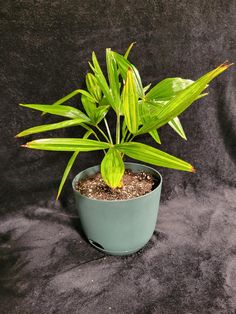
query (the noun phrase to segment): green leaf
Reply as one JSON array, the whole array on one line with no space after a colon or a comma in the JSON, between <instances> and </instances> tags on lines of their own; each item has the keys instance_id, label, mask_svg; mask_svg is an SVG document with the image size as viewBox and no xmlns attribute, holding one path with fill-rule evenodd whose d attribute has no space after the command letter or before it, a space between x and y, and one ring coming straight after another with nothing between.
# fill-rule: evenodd
<instances>
[{"instance_id":1,"label":"green leaf","mask_svg":"<svg viewBox=\"0 0 236 314\"><path fill-rule=\"evenodd\" d=\"M77 91L82 95L86 96L90 101L95 102L96 101L95 97L94 97L88 92L84 90L80 89Z\"/></svg>"},{"instance_id":2,"label":"green leaf","mask_svg":"<svg viewBox=\"0 0 236 314\"><path fill-rule=\"evenodd\" d=\"M226 63L221 65L212 71L209 72L196 81L185 89L177 93L177 95L170 100L161 110L158 115L149 120L148 124L143 126L139 131L138 134L146 133L154 129L157 129L167 123L171 120L176 117L188 108L199 96L209 83L217 76L226 70L231 64Z\"/></svg>"},{"instance_id":3,"label":"green leaf","mask_svg":"<svg viewBox=\"0 0 236 314\"><path fill-rule=\"evenodd\" d=\"M128 69L127 73L127 77L125 82L123 94L123 111L124 109L125 122L129 131L133 134L136 134L138 130L138 123L139 125L138 116L138 96L133 74L132 70Z\"/></svg>"},{"instance_id":4,"label":"green leaf","mask_svg":"<svg viewBox=\"0 0 236 314\"><path fill-rule=\"evenodd\" d=\"M143 125L143 127L148 126L149 126L150 120L151 122L155 119L158 119L158 115L162 109L163 106L169 102L161 101L152 101L142 100L138 102L139 114L139 124ZM160 139L158 139L157 134L156 136L157 130L154 128L148 132L153 137L156 142L160 144Z\"/></svg>"},{"instance_id":5,"label":"green leaf","mask_svg":"<svg viewBox=\"0 0 236 314\"><path fill-rule=\"evenodd\" d=\"M163 80L157 84L147 93L145 97L147 100L151 100L155 99L160 100L168 100L175 96L178 92L186 88L195 82L187 79L183 79L179 77L175 77L177 78L167 78Z\"/></svg>"},{"instance_id":6,"label":"green leaf","mask_svg":"<svg viewBox=\"0 0 236 314\"><path fill-rule=\"evenodd\" d=\"M77 119L73 119L64 121L58 123L48 124L38 126L27 129L23 131L16 135L16 137L21 137L42 132L59 129L69 127L80 125L81 123L88 122L83 119L79 118L75 118Z\"/></svg>"},{"instance_id":7,"label":"green leaf","mask_svg":"<svg viewBox=\"0 0 236 314\"><path fill-rule=\"evenodd\" d=\"M151 83L147 85L148 86L143 87L143 90L145 94L149 89L151 87Z\"/></svg>"},{"instance_id":8,"label":"green leaf","mask_svg":"<svg viewBox=\"0 0 236 314\"><path fill-rule=\"evenodd\" d=\"M102 177L105 182L109 187L113 189L117 187L121 187L122 185L122 178L125 170L124 163L122 159L119 151L118 151L114 148L110 148L103 159L101 165L101 171Z\"/></svg>"},{"instance_id":9,"label":"green leaf","mask_svg":"<svg viewBox=\"0 0 236 314\"><path fill-rule=\"evenodd\" d=\"M136 44L136 42L133 42L133 44L132 42L126 51L124 55L124 58L127 59L128 59L128 57L132 48L133 48L134 44Z\"/></svg>"},{"instance_id":10,"label":"green leaf","mask_svg":"<svg viewBox=\"0 0 236 314\"><path fill-rule=\"evenodd\" d=\"M51 105L60 105L70 99L79 94L78 90L76 90L63 97L58 100Z\"/></svg>"},{"instance_id":11,"label":"green leaf","mask_svg":"<svg viewBox=\"0 0 236 314\"><path fill-rule=\"evenodd\" d=\"M99 104L99 105L104 106L110 106L110 102L109 101L106 97L107 96L103 96Z\"/></svg>"},{"instance_id":12,"label":"green leaf","mask_svg":"<svg viewBox=\"0 0 236 314\"><path fill-rule=\"evenodd\" d=\"M115 52L113 52L113 54L119 67L120 72L123 79L124 80L126 80L127 72L129 68L131 68L134 74L134 77L137 90L139 97L144 97L144 93L141 79L140 75L136 67L132 64L123 56Z\"/></svg>"},{"instance_id":13,"label":"green leaf","mask_svg":"<svg viewBox=\"0 0 236 314\"><path fill-rule=\"evenodd\" d=\"M129 142L121 144L116 144L115 147L116 148L128 156L132 158L158 166L159 166L176 169L185 171L194 172L195 172L195 169L188 163L180 159L166 153L162 151L142 143L134 142Z\"/></svg>"},{"instance_id":14,"label":"green leaf","mask_svg":"<svg viewBox=\"0 0 236 314\"><path fill-rule=\"evenodd\" d=\"M139 120L140 118L139 124L148 125L151 118L152 119L155 115L155 117L158 115L162 108L162 102L155 103L152 101L142 100L138 102L139 116Z\"/></svg>"},{"instance_id":15,"label":"green leaf","mask_svg":"<svg viewBox=\"0 0 236 314\"><path fill-rule=\"evenodd\" d=\"M187 140L186 135L184 131L180 121L178 117L175 117L174 119L168 122L168 124L172 127L174 131L178 133L183 139Z\"/></svg>"},{"instance_id":16,"label":"green leaf","mask_svg":"<svg viewBox=\"0 0 236 314\"><path fill-rule=\"evenodd\" d=\"M108 111L110 106L106 105L107 106L101 106L97 107L95 103L90 101L89 100L86 96L82 96L81 99L83 106L85 110L91 121L90 123L93 125L97 125L106 115Z\"/></svg>"},{"instance_id":17,"label":"green leaf","mask_svg":"<svg viewBox=\"0 0 236 314\"><path fill-rule=\"evenodd\" d=\"M94 66L93 66L91 62L88 62L89 65L92 71L95 73L95 71L96 71Z\"/></svg>"},{"instance_id":18,"label":"green leaf","mask_svg":"<svg viewBox=\"0 0 236 314\"><path fill-rule=\"evenodd\" d=\"M159 144L161 144L161 141L158 133L157 130L152 130L154 131L150 131L149 133L154 140Z\"/></svg>"},{"instance_id":19,"label":"green leaf","mask_svg":"<svg viewBox=\"0 0 236 314\"><path fill-rule=\"evenodd\" d=\"M113 100L112 95L111 93L105 77L98 62L95 52L93 52L92 55L93 67L95 76L100 87L103 93L106 97L110 104L111 105L113 104Z\"/></svg>"},{"instance_id":20,"label":"green leaf","mask_svg":"<svg viewBox=\"0 0 236 314\"><path fill-rule=\"evenodd\" d=\"M59 197L64 186L66 180L73 165L79 153L79 151L75 151L72 155L68 162L68 163L65 169L61 180L60 185L58 189L56 200L58 200ZM85 139L87 139L92 133L92 129L91 131L87 131L83 137Z\"/></svg>"},{"instance_id":21,"label":"green leaf","mask_svg":"<svg viewBox=\"0 0 236 314\"><path fill-rule=\"evenodd\" d=\"M76 150L88 152L89 151L93 151L106 149L110 148L110 144L109 143L101 142L94 140L83 139L65 138L50 138L46 139L42 139L36 140L29 142L21 146L33 149L45 150L54 151L78 151Z\"/></svg>"},{"instance_id":22,"label":"green leaf","mask_svg":"<svg viewBox=\"0 0 236 314\"><path fill-rule=\"evenodd\" d=\"M96 108L93 120L94 125L96 125L104 118L105 118L106 115L108 111L110 106L98 106L100 107Z\"/></svg>"},{"instance_id":23,"label":"green leaf","mask_svg":"<svg viewBox=\"0 0 236 314\"><path fill-rule=\"evenodd\" d=\"M114 110L119 114L120 108L121 99L120 98L120 89L119 76L118 74L116 62L114 58L113 53L110 48L107 48L106 51L106 59L108 78L110 86L110 91L112 95L113 101L111 104Z\"/></svg>"},{"instance_id":24,"label":"green leaf","mask_svg":"<svg viewBox=\"0 0 236 314\"><path fill-rule=\"evenodd\" d=\"M58 200L65 183L66 180L73 165L79 153L79 151L75 151L72 155L68 162L68 163L65 169L59 186L57 194L56 200Z\"/></svg>"},{"instance_id":25,"label":"green leaf","mask_svg":"<svg viewBox=\"0 0 236 314\"><path fill-rule=\"evenodd\" d=\"M70 106L55 105L51 105L31 104L20 104L21 106L48 113L55 115L57 115L74 119L75 118L79 118L89 121L89 118L81 111L75 108Z\"/></svg>"},{"instance_id":26,"label":"green leaf","mask_svg":"<svg viewBox=\"0 0 236 314\"><path fill-rule=\"evenodd\" d=\"M63 97L52 104L53 106L56 105L54 106L60 105L70 99L79 94L83 94L87 96L91 101L94 101L94 97L88 93L88 92L81 89L78 89L74 91Z\"/></svg>"},{"instance_id":27,"label":"green leaf","mask_svg":"<svg viewBox=\"0 0 236 314\"><path fill-rule=\"evenodd\" d=\"M154 117L157 117L157 120L159 114L163 107L164 106L169 102L165 101L150 101L144 100L146 101L141 100L143 101L139 101L139 110L140 124L146 125L150 125L149 124L150 119L152 121ZM175 117L175 118L168 122L168 123L173 129L176 132L184 139L187 140L186 136L180 121L178 117ZM153 137L153 138L156 142L160 144L160 139L156 129L153 130L148 133Z\"/></svg>"},{"instance_id":28,"label":"green leaf","mask_svg":"<svg viewBox=\"0 0 236 314\"><path fill-rule=\"evenodd\" d=\"M100 87L95 76L91 73L88 73L86 76L86 84L87 88L90 93L96 99L97 103L98 101L99 103L102 98L102 92Z\"/></svg>"},{"instance_id":29,"label":"green leaf","mask_svg":"<svg viewBox=\"0 0 236 314\"><path fill-rule=\"evenodd\" d=\"M94 115L97 108L96 103L89 100L86 96L82 95L81 100L83 106L85 111L89 118L93 121L94 119Z\"/></svg>"},{"instance_id":30,"label":"green leaf","mask_svg":"<svg viewBox=\"0 0 236 314\"><path fill-rule=\"evenodd\" d=\"M202 93L204 94L199 94L201 95L197 96L196 100L200 99L208 95L210 93Z\"/></svg>"}]
</instances>

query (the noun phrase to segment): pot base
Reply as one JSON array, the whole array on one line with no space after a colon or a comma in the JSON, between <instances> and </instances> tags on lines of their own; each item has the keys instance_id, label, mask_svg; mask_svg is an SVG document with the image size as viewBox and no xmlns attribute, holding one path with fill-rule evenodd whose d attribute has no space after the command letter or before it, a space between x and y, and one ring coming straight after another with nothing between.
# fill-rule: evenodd
<instances>
[{"instance_id":1,"label":"pot base","mask_svg":"<svg viewBox=\"0 0 236 314\"><path fill-rule=\"evenodd\" d=\"M105 253L109 255L120 256L130 255L135 253L142 249L149 241L140 247L137 248L133 250L127 251L129 250L125 251L108 251L103 248L102 247L102 246L95 242L91 240L88 240L90 244L98 250Z\"/></svg>"}]
</instances>

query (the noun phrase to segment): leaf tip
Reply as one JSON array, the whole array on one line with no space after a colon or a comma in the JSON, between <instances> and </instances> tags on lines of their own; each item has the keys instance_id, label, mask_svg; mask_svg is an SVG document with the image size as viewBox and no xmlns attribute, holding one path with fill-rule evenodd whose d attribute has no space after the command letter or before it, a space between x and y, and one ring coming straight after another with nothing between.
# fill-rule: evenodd
<instances>
[{"instance_id":1,"label":"leaf tip","mask_svg":"<svg viewBox=\"0 0 236 314\"><path fill-rule=\"evenodd\" d=\"M21 147L25 147L28 148L28 143L24 144L22 144Z\"/></svg>"},{"instance_id":2,"label":"leaf tip","mask_svg":"<svg viewBox=\"0 0 236 314\"><path fill-rule=\"evenodd\" d=\"M220 68L222 68L226 70L227 69L233 65L235 64L233 63L229 63L229 62L227 59L226 61L222 63L219 67Z\"/></svg>"},{"instance_id":3,"label":"leaf tip","mask_svg":"<svg viewBox=\"0 0 236 314\"><path fill-rule=\"evenodd\" d=\"M196 173L196 170L192 165L191 170L192 173Z\"/></svg>"}]
</instances>

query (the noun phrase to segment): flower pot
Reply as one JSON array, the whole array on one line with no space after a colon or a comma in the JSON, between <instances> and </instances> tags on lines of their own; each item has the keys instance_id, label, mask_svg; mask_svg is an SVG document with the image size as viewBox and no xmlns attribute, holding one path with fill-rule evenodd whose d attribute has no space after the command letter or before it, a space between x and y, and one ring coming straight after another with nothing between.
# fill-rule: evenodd
<instances>
[{"instance_id":1,"label":"flower pot","mask_svg":"<svg viewBox=\"0 0 236 314\"><path fill-rule=\"evenodd\" d=\"M91 244L99 250L112 255L125 255L133 253L141 249L150 239L154 231L157 219L162 182L162 178L159 172L152 168L141 164L127 162L125 165L126 169L130 169L134 172L144 171L151 174L157 182L157 186L150 192L142 196L127 200L102 200L92 199L83 195L75 188L78 181L94 174L100 170L100 166L91 167L79 173L74 179L72 184L76 201L76 205L84 232Z\"/></svg>"}]
</instances>

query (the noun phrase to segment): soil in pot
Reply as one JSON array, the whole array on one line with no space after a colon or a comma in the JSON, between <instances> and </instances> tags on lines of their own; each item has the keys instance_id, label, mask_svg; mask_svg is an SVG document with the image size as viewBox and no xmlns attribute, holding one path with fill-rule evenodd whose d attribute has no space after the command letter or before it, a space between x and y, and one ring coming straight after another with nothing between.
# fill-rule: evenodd
<instances>
[{"instance_id":1,"label":"soil in pot","mask_svg":"<svg viewBox=\"0 0 236 314\"><path fill-rule=\"evenodd\" d=\"M76 188L81 194L86 196L90 198L104 200L125 200L130 199L144 195L152 191L159 183L153 177L153 176L145 172L134 172L130 170L125 170L123 178L123 186L120 188L111 189L106 185L101 176L101 173L99 172L94 175L77 182Z\"/></svg>"}]
</instances>

